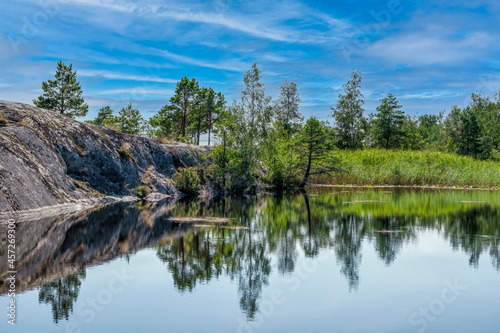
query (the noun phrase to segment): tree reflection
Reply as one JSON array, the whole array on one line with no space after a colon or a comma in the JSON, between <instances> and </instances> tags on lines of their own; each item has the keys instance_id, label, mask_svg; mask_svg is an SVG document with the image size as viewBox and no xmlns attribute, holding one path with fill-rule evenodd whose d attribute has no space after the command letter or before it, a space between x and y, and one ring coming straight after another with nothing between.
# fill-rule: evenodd
<instances>
[{"instance_id":1,"label":"tree reflection","mask_svg":"<svg viewBox=\"0 0 500 333\"><path fill-rule=\"evenodd\" d=\"M454 249L464 251L470 255L470 263L476 268L481 254L489 251L492 263L496 269L500 269L499 245L500 227L498 214L499 210L484 206L463 210L461 205L457 212L448 208L442 214L431 201L423 200L434 213L423 211L419 214L404 214L405 210L411 212L413 203L405 193L395 193L392 199L397 206L393 207L386 205L389 201L379 199L385 194L368 192L366 196L371 200L361 201L360 195L353 192L344 196L300 193L293 195L262 196L244 199L225 198L212 200L208 206L190 202L180 203L178 212L189 216L200 215L236 217L241 224L250 228L249 230L236 230L217 229L193 231L193 235L186 236L158 248L158 256L166 262L174 277L175 284L179 291L192 290L197 281L208 281L215 275L225 274L238 281L241 308L251 320L258 310L258 300L271 272L271 257L276 257L276 269L280 275L294 274L300 247L305 256L315 258L322 250L333 249L341 272L346 278L349 289L355 291L359 287L363 245L367 242L372 243L379 258L387 267L394 263L405 244L417 241L417 231L419 227L442 231ZM196 207L194 214L188 207ZM488 238L478 236L490 234Z\"/></svg>"},{"instance_id":2,"label":"tree reflection","mask_svg":"<svg viewBox=\"0 0 500 333\"><path fill-rule=\"evenodd\" d=\"M53 316L53 320L56 324L63 319L69 320L69 316L73 311L73 306L78 297L81 285L86 276L85 270L81 270L81 271L61 279L55 282L43 285L40 287L39 296L39 303L50 304L51 306Z\"/></svg>"}]
</instances>

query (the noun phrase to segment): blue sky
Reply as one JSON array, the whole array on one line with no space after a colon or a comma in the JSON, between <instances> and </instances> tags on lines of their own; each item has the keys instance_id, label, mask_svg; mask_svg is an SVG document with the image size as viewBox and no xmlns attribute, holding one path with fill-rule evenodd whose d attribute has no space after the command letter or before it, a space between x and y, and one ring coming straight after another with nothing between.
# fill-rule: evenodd
<instances>
[{"instance_id":1,"label":"blue sky","mask_svg":"<svg viewBox=\"0 0 500 333\"><path fill-rule=\"evenodd\" d=\"M93 118L101 106L110 105L117 110L131 101L148 118L168 102L177 82L182 76L195 77L201 84L223 92L230 101L238 97L244 72L256 61L262 70L267 93L276 97L281 80L290 80L298 84L302 100L301 111L306 115L314 115L326 119L352 69L359 67L364 77L363 84L367 114L373 112L379 100L389 92L394 93L408 114L435 113L468 103L470 94L478 89L489 96L500 90L500 3L496 1L470 0L462 1L397 1L327 1L307 2L303 0L267 1L218 0L210 1L64 0L1 0L0 27L0 99L29 103L41 93L41 82L53 77L57 60L73 64L84 91L84 96L90 106L89 118Z\"/></svg>"}]
</instances>

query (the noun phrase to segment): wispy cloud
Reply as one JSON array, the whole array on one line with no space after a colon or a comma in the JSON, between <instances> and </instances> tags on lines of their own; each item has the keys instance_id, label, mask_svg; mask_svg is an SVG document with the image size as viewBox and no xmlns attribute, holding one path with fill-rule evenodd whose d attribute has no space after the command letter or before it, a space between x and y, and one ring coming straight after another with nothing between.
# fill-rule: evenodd
<instances>
[{"instance_id":1,"label":"wispy cloud","mask_svg":"<svg viewBox=\"0 0 500 333\"><path fill-rule=\"evenodd\" d=\"M453 64L461 62L468 59L480 58L486 47L495 40L493 37L486 33L475 33L459 37L440 35L439 32L424 31L422 32L402 33L402 34L384 39L373 44L368 48L367 52L371 55L385 59L395 64L413 65Z\"/></svg>"},{"instance_id":2,"label":"wispy cloud","mask_svg":"<svg viewBox=\"0 0 500 333\"><path fill-rule=\"evenodd\" d=\"M78 75L86 77L103 78L112 80L133 81L153 82L160 83L176 83L178 80L167 78L163 78L159 77L154 74L136 75L129 75L111 72L106 71L92 70L79 70Z\"/></svg>"},{"instance_id":3,"label":"wispy cloud","mask_svg":"<svg viewBox=\"0 0 500 333\"><path fill-rule=\"evenodd\" d=\"M166 58L174 61L180 63L192 65L202 67L210 68L222 70L228 70L238 72L245 70L249 65L248 63L240 62L236 60L223 60L218 63L216 62L212 62L194 58L170 52L170 51L152 48L150 50Z\"/></svg>"},{"instance_id":4,"label":"wispy cloud","mask_svg":"<svg viewBox=\"0 0 500 333\"><path fill-rule=\"evenodd\" d=\"M262 8L249 14L240 8L233 9L231 5L225 6L225 10L221 10L215 6L204 6L200 8L194 8L188 4L178 5L174 3L166 3L162 2L143 4L131 1L105 0L74 0L73 3L88 6L93 6L150 18L151 19L163 19L219 26L255 37L281 42L308 44L321 44L326 42L339 41L341 37L341 32L351 26L348 20L339 19L325 13L310 8L303 3L290 1L284 2L271 3L267 1L252 1L252 8ZM311 29L304 29L309 25L323 25L323 30ZM294 25L287 24L288 21L295 21Z\"/></svg>"},{"instance_id":5,"label":"wispy cloud","mask_svg":"<svg viewBox=\"0 0 500 333\"><path fill-rule=\"evenodd\" d=\"M142 87L135 87L131 88L115 89L103 90L98 92L99 95L131 95L136 97L133 97L137 99L141 97L144 98L150 95L159 95L170 96L174 93L174 89L159 89L151 88L153 89Z\"/></svg>"}]
</instances>

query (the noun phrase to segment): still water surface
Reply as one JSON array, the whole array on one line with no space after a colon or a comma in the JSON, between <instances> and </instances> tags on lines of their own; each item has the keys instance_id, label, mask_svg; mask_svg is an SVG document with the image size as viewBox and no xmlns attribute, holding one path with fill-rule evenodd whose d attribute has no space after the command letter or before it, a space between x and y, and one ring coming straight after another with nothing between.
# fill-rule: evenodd
<instances>
[{"instance_id":1,"label":"still water surface","mask_svg":"<svg viewBox=\"0 0 500 333\"><path fill-rule=\"evenodd\" d=\"M337 189L317 188L306 194L201 200L184 199L157 203L120 204L86 212L20 223L17 230L18 270L17 327L9 327L6 315L0 324L2 332L373 332L500 332L500 195L496 192L481 191ZM0 265L0 304L6 314L6 266L3 261ZM233 217L229 223L208 223L199 217ZM0 257L7 258L2 247ZM2 237L7 233L2 225Z\"/></svg>"}]
</instances>

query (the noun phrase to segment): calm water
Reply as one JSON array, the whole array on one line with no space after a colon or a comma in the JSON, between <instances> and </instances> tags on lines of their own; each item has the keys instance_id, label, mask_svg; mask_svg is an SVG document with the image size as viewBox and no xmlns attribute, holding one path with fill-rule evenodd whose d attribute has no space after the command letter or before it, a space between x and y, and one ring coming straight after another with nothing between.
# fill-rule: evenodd
<instances>
[{"instance_id":1,"label":"calm water","mask_svg":"<svg viewBox=\"0 0 500 333\"><path fill-rule=\"evenodd\" d=\"M500 332L500 196L498 192L467 191L397 190L358 189L317 189L305 194L282 196L265 195L240 199L188 200L150 204L121 204L81 214L72 214L19 224L17 231L18 268L17 326L11 328L4 313L0 325L1 331L36 332L385 332ZM177 220L172 217L205 217L234 217L229 223L207 227L205 222ZM0 306L6 314L6 265L3 259L0 265ZM1 226L2 243L5 244L5 227ZM1 246L0 258L6 258L5 248Z\"/></svg>"}]
</instances>

